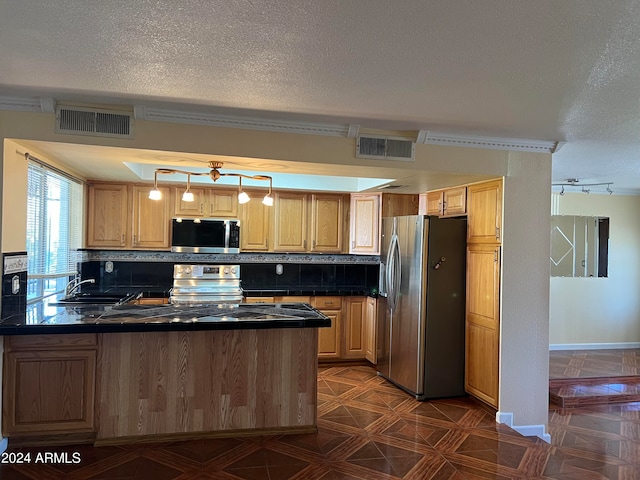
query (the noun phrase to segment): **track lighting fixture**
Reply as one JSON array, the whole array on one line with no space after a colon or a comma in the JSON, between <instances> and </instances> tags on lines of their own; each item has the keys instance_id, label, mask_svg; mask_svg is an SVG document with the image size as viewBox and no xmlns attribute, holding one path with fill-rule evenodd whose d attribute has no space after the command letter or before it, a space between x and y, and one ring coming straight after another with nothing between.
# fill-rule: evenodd
<instances>
[{"instance_id":1,"label":"track lighting fixture","mask_svg":"<svg viewBox=\"0 0 640 480\"><path fill-rule=\"evenodd\" d=\"M154 200L159 200L163 197L158 187L158 174L182 174L187 175L187 180L186 189L182 196L182 200L186 202L194 202L194 196L190 189L190 179L192 175L203 176L208 176L214 182L224 176L239 177L239 186L238 201L240 204L247 203L250 199L249 195L243 191L242 184L242 178L269 182L269 188L268 192L263 198L262 203L267 206L272 206L274 201L272 195L272 177L264 175L247 175L239 173L232 173L220 172L219 169L223 167L223 162L209 162L209 163L210 172L205 173L184 171L175 169L161 168L155 170L154 177L154 187L149 193L149 199Z\"/></svg>"},{"instance_id":2,"label":"track lighting fixture","mask_svg":"<svg viewBox=\"0 0 640 480\"><path fill-rule=\"evenodd\" d=\"M567 182L553 183L552 186L560 186L561 188L559 195L563 196L565 193L565 187L569 188L574 187L579 188L582 193L589 194L592 190L584 187L606 186L605 190L609 195L614 194L611 188L612 182L592 183L580 183L578 179L574 178L565 180Z\"/></svg>"}]
</instances>

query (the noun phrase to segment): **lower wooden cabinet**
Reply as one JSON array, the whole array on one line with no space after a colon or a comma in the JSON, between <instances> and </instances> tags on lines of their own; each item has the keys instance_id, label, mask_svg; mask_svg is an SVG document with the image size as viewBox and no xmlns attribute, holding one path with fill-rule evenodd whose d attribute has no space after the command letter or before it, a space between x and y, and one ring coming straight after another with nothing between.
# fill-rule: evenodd
<instances>
[{"instance_id":1,"label":"lower wooden cabinet","mask_svg":"<svg viewBox=\"0 0 640 480\"><path fill-rule=\"evenodd\" d=\"M92 334L76 334L72 335L38 335L19 337L5 337L4 371L3 382L3 435L24 437L53 434L89 433L94 431L94 412L96 373L97 337Z\"/></svg>"},{"instance_id":2,"label":"lower wooden cabinet","mask_svg":"<svg viewBox=\"0 0 640 480\"><path fill-rule=\"evenodd\" d=\"M345 349L343 354L343 358L350 359L365 359L365 326L366 304L366 297L358 296L356 297L346 297L345 302L345 320L344 325Z\"/></svg>"},{"instance_id":3,"label":"lower wooden cabinet","mask_svg":"<svg viewBox=\"0 0 640 480\"><path fill-rule=\"evenodd\" d=\"M468 245L467 252L467 281L465 341L466 345L465 360L465 388L467 392L494 407L498 408L499 354L500 323L499 312L500 258L500 245Z\"/></svg>"},{"instance_id":4,"label":"lower wooden cabinet","mask_svg":"<svg viewBox=\"0 0 640 480\"><path fill-rule=\"evenodd\" d=\"M375 365L377 361L377 298L367 297L366 302L366 311L364 321L364 332L365 354L365 359Z\"/></svg>"},{"instance_id":5,"label":"lower wooden cabinet","mask_svg":"<svg viewBox=\"0 0 640 480\"><path fill-rule=\"evenodd\" d=\"M331 319L331 327L318 328L318 357L321 359L337 359L341 358L342 352L341 346L343 317L342 312L342 297L336 296L315 296L311 298L311 305Z\"/></svg>"}]
</instances>

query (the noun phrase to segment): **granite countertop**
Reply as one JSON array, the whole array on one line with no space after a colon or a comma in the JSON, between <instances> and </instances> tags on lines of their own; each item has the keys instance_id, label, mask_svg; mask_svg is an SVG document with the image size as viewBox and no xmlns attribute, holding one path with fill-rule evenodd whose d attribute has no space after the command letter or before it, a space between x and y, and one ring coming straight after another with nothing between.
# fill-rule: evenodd
<instances>
[{"instance_id":1,"label":"granite countertop","mask_svg":"<svg viewBox=\"0 0 640 480\"><path fill-rule=\"evenodd\" d=\"M126 303L119 305L55 305L57 297L27 306L27 314L11 317L0 322L0 335L42 334L61 333L99 333L118 332L208 330L330 327L331 323L330 319L316 309L304 303L254 304L140 305Z\"/></svg>"}]
</instances>

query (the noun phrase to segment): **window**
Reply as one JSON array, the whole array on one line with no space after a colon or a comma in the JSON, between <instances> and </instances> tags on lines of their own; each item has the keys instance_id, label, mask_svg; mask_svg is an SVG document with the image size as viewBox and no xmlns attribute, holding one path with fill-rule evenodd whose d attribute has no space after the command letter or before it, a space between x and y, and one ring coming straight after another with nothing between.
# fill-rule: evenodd
<instances>
[{"instance_id":1,"label":"window","mask_svg":"<svg viewBox=\"0 0 640 480\"><path fill-rule=\"evenodd\" d=\"M81 245L82 217L82 186L80 182L39 162L30 159L28 167L27 232L28 271L27 301L35 301L52 294L62 291L72 275L77 274L78 249Z\"/></svg>"}]
</instances>

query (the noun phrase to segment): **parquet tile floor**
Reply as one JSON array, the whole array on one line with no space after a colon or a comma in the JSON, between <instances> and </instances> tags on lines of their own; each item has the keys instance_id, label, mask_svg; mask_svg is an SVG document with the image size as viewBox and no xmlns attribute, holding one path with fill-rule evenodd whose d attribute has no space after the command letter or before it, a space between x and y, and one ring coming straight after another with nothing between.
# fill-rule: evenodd
<instances>
[{"instance_id":1,"label":"parquet tile floor","mask_svg":"<svg viewBox=\"0 0 640 480\"><path fill-rule=\"evenodd\" d=\"M607 349L603 350L550 351L550 401L562 407L601 404L635 402L640 401L640 349Z\"/></svg>"},{"instance_id":2,"label":"parquet tile floor","mask_svg":"<svg viewBox=\"0 0 640 480\"><path fill-rule=\"evenodd\" d=\"M207 479L236 480L363 480L403 479L422 480L531 479L593 479L640 480L640 404L609 405L569 410L550 408L548 429L552 435L552 445L535 438L523 437L506 426L495 423L495 412L469 398L460 398L418 402L376 375L374 369L362 366L321 368L318 382L318 432L313 434L203 440L116 447L88 447L9 449L10 453L31 451L32 455L46 451L79 452L82 461L76 465L0 465L0 479L7 480L103 479L108 480L202 480Z\"/></svg>"}]
</instances>

